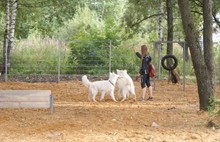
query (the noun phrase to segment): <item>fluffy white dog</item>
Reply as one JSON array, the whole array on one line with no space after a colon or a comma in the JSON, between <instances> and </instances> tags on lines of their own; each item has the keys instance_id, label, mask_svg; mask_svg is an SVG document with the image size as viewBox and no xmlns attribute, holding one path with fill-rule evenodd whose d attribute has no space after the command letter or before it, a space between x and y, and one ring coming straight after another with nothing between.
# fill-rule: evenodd
<instances>
[{"instance_id":1,"label":"fluffy white dog","mask_svg":"<svg viewBox=\"0 0 220 142\"><path fill-rule=\"evenodd\" d=\"M118 96L119 98L122 93L123 99L121 101L127 100L126 99L128 96L129 98L130 92L133 96L135 101L136 101L136 96L134 84L132 78L128 75L127 70L117 70L117 73L119 76L117 83L118 83Z\"/></svg>"},{"instance_id":2,"label":"fluffy white dog","mask_svg":"<svg viewBox=\"0 0 220 142\"><path fill-rule=\"evenodd\" d=\"M91 82L88 80L86 75L82 76L82 81L84 85L88 88L89 92L88 96L89 102L91 97L92 97L92 100L96 102L96 99L95 98L99 91L101 92L101 96L100 101L104 100L105 94L109 92L110 96L111 96L112 100L116 102L114 95L114 91L116 82L119 76L117 74L113 73L110 72L110 75L108 80L99 81Z\"/></svg>"}]
</instances>

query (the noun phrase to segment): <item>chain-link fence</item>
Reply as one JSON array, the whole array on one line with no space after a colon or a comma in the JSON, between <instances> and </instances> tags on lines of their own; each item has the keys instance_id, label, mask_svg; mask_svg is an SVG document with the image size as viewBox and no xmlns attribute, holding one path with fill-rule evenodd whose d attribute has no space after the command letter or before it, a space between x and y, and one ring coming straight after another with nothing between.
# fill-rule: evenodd
<instances>
[{"instance_id":1,"label":"chain-link fence","mask_svg":"<svg viewBox=\"0 0 220 142\"><path fill-rule=\"evenodd\" d=\"M60 53L59 57L61 61L60 62L60 80L65 80L69 78L77 78L84 74L89 75L95 77L108 77L108 75L111 70L111 50L112 48L111 41L96 41L92 40L94 41L70 41L66 44L59 44L60 49L66 48L65 52L58 52Z\"/></svg>"},{"instance_id":2,"label":"chain-link fence","mask_svg":"<svg viewBox=\"0 0 220 142\"><path fill-rule=\"evenodd\" d=\"M110 71L114 71L117 69L126 69L133 78L139 70L141 64L139 59L135 55L133 49L126 47L118 47L113 45L112 41L74 41L62 42L57 40L49 39L45 39L43 40L24 40L15 42L14 46L11 52L11 57L10 66L7 74L1 74L0 79L2 81L25 81L29 82L50 81L60 81L67 80L80 79L83 74L89 75L90 77L107 78ZM174 54L178 60L178 64L176 71L179 73L181 80L185 75L186 81L196 81L194 72L191 60L190 53L185 55L188 60L185 60L185 67L184 69L183 50L183 46L175 42L174 47ZM158 79L164 79L168 78L169 72L163 69L160 65L160 61L163 56L166 55L166 45L164 44L160 49L157 44L157 48L153 47L153 45L149 45L149 51L155 65ZM216 71L216 82L219 83L220 81L220 44L214 44L214 55ZM3 65L3 51L0 47L0 70ZM155 59L154 57L154 49L156 49ZM161 50L159 55L158 53L159 50Z\"/></svg>"},{"instance_id":3,"label":"chain-link fence","mask_svg":"<svg viewBox=\"0 0 220 142\"><path fill-rule=\"evenodd\" d=\"M75 79L83 74L87 74L97 76L107 76L109 71L111 70L111 41L75 41L63 42L55 40L49 39L39 41L37 40L29 41L31 40L23 40L16 43L12 51L11 50L10 66L7 73L1 76L1 80L10 81L26 81L30 82L41 81L57 81ZM3 65L3 52L1 49L0 54L0 64Z\"/></svg>"}]
</instances>

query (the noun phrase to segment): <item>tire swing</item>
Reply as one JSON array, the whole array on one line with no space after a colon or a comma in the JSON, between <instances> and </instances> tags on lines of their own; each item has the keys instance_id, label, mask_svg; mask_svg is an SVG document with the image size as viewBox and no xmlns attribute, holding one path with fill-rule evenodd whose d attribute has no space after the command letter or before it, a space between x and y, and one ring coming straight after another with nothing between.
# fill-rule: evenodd
<instances>
[{"instance_id":1,"label":"tire swing","mask_svg":"<svg viewBox=\"0 0 220 142\"><path fill-rule=\"evenodd\" d=\"M170 77L172 82L173 83L179 83L177 82L181 79L180 78L176 71L175 72L175 68L176 68L178 64L178 60L177 59L174 55L168 54L164 56L161 60L161 64L164 69L169 71L169 79ZM167 62L168 64L168 60L173 60L172 65L168 65ZM171 73L171 77L170 76ZM168 80L169 81L170 79Z\"/></svg>"},{"instance_id":2,"label":"tire swing","mask_svg":"<svg viewBox=\"0 0 220 142\"><path fill-rule=\"evenodd\" d=\"M161 63L162 67L167 70L170 71L174 70L177 66L178 65L178 61L176 57L174 55L168 54L166 55L162 58ZM165 60L168 60L169 58L174 60L174 64L170 66L168 66L165 64Z\"/></svg>"}]
</instances>

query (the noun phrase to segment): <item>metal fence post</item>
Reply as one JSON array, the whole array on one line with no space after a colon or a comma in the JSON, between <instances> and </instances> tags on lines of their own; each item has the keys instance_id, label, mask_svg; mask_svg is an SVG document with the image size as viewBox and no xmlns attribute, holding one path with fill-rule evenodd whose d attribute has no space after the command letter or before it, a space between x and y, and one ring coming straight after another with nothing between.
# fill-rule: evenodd
<instances>
[{"instance_id":1,"label":"metal fence post","mask_svg":"<svg viewBox=\"0 0 220 142\"><path fill-rule=\"evenodd\" d=\"M50 96L50 113L52 114L54 111L53 105L54 101L54 98L52 94Z\"/></svg>"},{"instance_id":2,"label":"metal fence post","mask_svg":"<svg viewBox=\"0 0 220 142\"><path fill-rule=\"evenodd\" d=\"M109 74L111 71L111 64L112 52L111 54L112 50L112 41L110 39L109 52Z\"/></svg>"},{"instance_id":3,"label":"metal fence post","mask_svg":"<svg viewBox=\"0 0 220 142\"><path fill-rule=\"evenodd\" d=\"M161 55L162 43L163 42L159 41L158 55L159 60L158 61L158 71L159 69L158 78L160 81L161 77L161 73L160 75L161 71L161 64L160 63L161 59Z\"/></svg>"},{"instance_id":4,"label":"metal fence post","mask_svg":"<svg viewBox=\"0 0 220 142\"><path fill-rule=\"evenodd\" d=\"M58 78L57 82L60 82L60 43L58 39L57 43L57 47L58 57L58 62L57 60L58 64Z\"/></svg>"}]
</instances>

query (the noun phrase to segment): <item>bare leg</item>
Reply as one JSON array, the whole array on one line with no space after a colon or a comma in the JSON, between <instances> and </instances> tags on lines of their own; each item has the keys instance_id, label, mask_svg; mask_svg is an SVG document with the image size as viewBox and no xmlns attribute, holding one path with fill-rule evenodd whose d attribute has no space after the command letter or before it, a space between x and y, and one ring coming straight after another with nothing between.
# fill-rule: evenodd
<instances>
[{"instance_id":1,"label":"bare leg","mask_svg":"<svg viewBox=\"0 0 220 142\"><path fill-rule=\"evenodd\" d=\"M149 97L153 97L153 90L151 85L149 88Z\"/></svg>"},{"instance_id":2,"label":"bare leg","mask_svg":"<svg viewBox=\"0 0 220 142\"><path fill-rule=\"evenodd\" d=\"M146 92L146 87L142 88L142 96L141 96L144 100Z\"/></svg>"}]
</instances>

